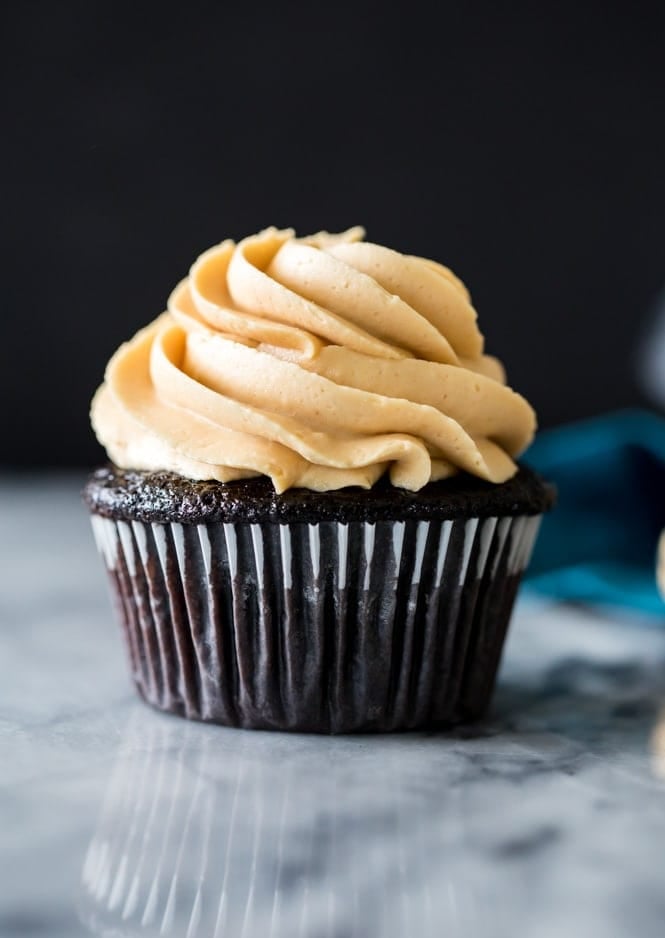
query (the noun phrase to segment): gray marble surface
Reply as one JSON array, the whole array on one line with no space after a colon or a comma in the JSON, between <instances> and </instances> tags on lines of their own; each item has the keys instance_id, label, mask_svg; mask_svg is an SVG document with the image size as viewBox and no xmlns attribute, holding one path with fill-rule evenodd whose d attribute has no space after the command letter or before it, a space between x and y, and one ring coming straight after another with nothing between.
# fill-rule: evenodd
<instances>
[{"instance_id":1,"label":"gray marble surface","mask_svg":"<svg viewBox=\"0 0 665 938\"><path fill-rule=\"evenodd\" d=\"M481 726L447 735L410 734L387 737L325 738L244 732L199 726L153 713L136 701L128 685L120 640L112 619L106 584L78 498L78 479L3 479L0 484L0 937L77 938L84 935L258 938L402 938L512 936L603 938L665 935L665 710L665 631L638 621L522 600L517 610L491 717Z\"/></svg>"}]
</instances>

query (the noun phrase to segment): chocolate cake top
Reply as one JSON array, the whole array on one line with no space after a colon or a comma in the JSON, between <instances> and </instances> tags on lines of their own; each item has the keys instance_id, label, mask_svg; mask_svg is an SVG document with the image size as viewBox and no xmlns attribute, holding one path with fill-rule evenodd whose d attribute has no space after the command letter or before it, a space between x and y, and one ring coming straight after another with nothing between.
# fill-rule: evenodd
<instances>
[{"instance_id":1,"label":"chocolate cake top","mask_svg":"<svg viewBox=\"0 0 665 938\"><path fill-rule=\"evenodd\" d=\"M275 523L362 522L422 520L442 520L476 517L535 515L552 508L556 491L528 467L521 465L513 478L499 486L465 474L428 484L416 493L393 487L385 477L368 490L352 487L321 493L295 487L277 495L270 480L265 477L222 483L215 481L193 481L170 472L124 470L109 464L92 473L83 491L83 498L91 512L110 518L145 522L197 524L215 522Z\"/></svg>"}]
</instances>

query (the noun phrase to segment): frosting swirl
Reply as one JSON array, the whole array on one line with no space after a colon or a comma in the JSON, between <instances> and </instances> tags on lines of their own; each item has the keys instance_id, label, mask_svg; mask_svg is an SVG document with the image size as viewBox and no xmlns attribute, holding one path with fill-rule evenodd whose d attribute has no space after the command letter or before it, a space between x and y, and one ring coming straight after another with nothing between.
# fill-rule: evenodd
<instances>
[{"instance_id":1,"label":"frosting swirl","mask_svg":"<svg viewBox=\"0 0 665 938\"><path fill-rule=\"evenodd\" d=\"M193 479L230 480L264 474L271 477L277 493L295 485L321 491L353 485L369 487L387 470L394 485L413 490L462 470L499 484L516 472L514 460L528 445L535 431L535 415L526 400L506 386L501 363L483 353L483 341L466 288L452 272L438 263L365 242L361 227L335 235L324 232L298 239L293 231L271 228L238 242L227 240L202 254L170 296L167 310L115 353L92 403L91 419L97 436L113 462L124 468L173 471Z\"/></svg>"}]
</instances>

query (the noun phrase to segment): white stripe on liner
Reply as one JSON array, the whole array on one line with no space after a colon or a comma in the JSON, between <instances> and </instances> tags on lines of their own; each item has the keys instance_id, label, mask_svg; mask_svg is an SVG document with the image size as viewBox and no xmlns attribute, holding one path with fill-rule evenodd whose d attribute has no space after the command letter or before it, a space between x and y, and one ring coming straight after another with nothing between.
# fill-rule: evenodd
<instances>
[{"instance_id":1,"label":"white stripe on liner","mask_svg":"<svg viewBox=\"0 0 665 938\"><path fill-rule=\"evenodd\" d=\"M118 564L120 548L120 539L116 523L109 519L104 522L103 528L106 541L108 555L110 559L110 565L111 569L115 569Z\"/></svg>"},{"instance_id":2,"label":"white stripe on liner","mask_svg":"<svg viewBox=\"0 0 665 938\"><path fill-rule=\"evenodd\" d=\"M140 557L143 564L146 565L148 561L147 536L145 525L140 522L133 521L131 524L136 544L137 544Z\"/></svg>"},{"instance_id":3,"label":"white stripe on liner","mask_svg":"<svg viewBox=\"0 0 665 938\"><path fill-rule=\"evenodd\" d=\"M157 523L152 523L152 529L158 554L165 579L167 575L167 552L166 533L164 525Z\"/></svg>"},{"instance_id":4,"label":"white stripe on liner","mask_svg":"<svg viewBox=\"0 0 665 938\"><path fill-rule=\"evenodd\" d=\"M257 579L259 590L263 591L264 585L264 570L265 564L263 538L261 529L258 524L251 524L250 527L253 546Z\"/></svg>"},{"instance_id":5,"label":"white stripe on liner","mask_svg":"<svg viewBox=\"0 0 665 938\"><path fill-rule=\"evenodd\" d=\"M479 518L471 518L465 524L464 531L463 557L459 577L459 584L463 584L466 578L471 554L479 522Z\"/></svg>"},{"instance_id":6,"label":"white stripe on liner","mask_svg":"<svg viewBox=\"0 0 665 938\"><path fill-rule=\"evenodd\" d=\"M527 518L523 516L515 519L512 527L511 536L511 543L508 561L508 574L512 575L519 571L519 560L523 534L527 522Z\"/></svg>"},{"instance_id":7,"label":"white stripe on liner","mask_svg":"<svg viewBox=\"0 0 665 938\"><path fill-rule=\"evenodd\" d=\"M366 522L363 526L364 530L364 543L365 569L363 585L363 591L369 590L370 583L371 565L375 543L375 524Z\"/></svg>"},{"instance_id":8,"label":"white stripe on liner","mask_svg":"<svg viewBox=\"0 0 665 938\"><path fill-rule=\"evenodd\" d=\"M110 568L112 566L111 561L107 554L106 536L104 529L104 523L103 519L96 515L91 515L91 525L96 546L98 551L104 560L106 566Z\"/></svg>"},{"instance_id":9,"label":"white stripe on liner","mask_svg":"<svg viewBox=\"0 0 665 938\"><path fill-rule=\"evenodd\" d=\"M235 579L237 572L237 539L234 525L230 523L224 523L223 525L226 544L229 568L231 579Z\"/></svg>"},{"instance_id":10,"label":"white stripe on liner","mask_svg":"<svg viewBox=\"0 0 665 938\"><path fill-rule=\"evenodd\" d=\"M320 539L319 526L316 524L308 524L309 543L310 549L310 554L314 579L318 581L320 570Z\"/></svg>"},{"instance_id":11,"label":"white stripe on liner","mask_svg":"<svg viewBox=\"0 0 665 938\"><path fill-rule=\"evenodd\" d=\"M519 565L518 570L523 571L528 567L536 540L542 517L541 515L537 515L528 517L523 538L519 559Z\"/></svg>"},{"instance_id":12,"label":"white stripe on liner","mask_svg":"<svg viewBox=\"0 0 665 938\"><path fill-rule=\"evenodd\" d=\"M108 569L112 570L116 568L119 538L117 532L115 522L111 520L96 517L97 525L97 536L99 539L99 548Z\"/></svg>"},{"instance_id":13,"label":"white stripe on liner","mask_svg":"<svg viewBox=\"0 0 665 938\"><path fill-rule=\"evenodd\" d=\"M337 523L337 530L338 552L338 589L344 589L346 585L348 546L348 524Z\"/></svg>"},{"instance_id":14,"label":"white stripe on liner","mask_svg":"<svg viewBox=\"0 0 665 938\"><path fill-rule=\"evenodd\" d=\"M183 526L179 523L170 523L171 530L176 552L176 554L182 582L185 583L185 546Z\"/></svg>"},{"instance_id":15,"label":"white stripe on liner","mask_svg":"<svg viewBox=\"0 0 665 938\"><path fill-rule=\"evenodd\" d=\"M442 523L441 528L435 579L435 586L437 589L440 585L451 534L453 521L448 520Z\"/></svg>"},{"instance_id":16,"label":"white stripe on liner","mask_svg":"<svg viewBox=\"0 0 665 938\"><path fill-rule=\"evenodd\" d=\"M292 585L292 549L290 528L288 524L279 525L280 542L282 558L282 568L285 588L291 589Z\"/></svg>"},{"instance_id":17,"label":"white stripe on liner","mask_svg":"<svg viewBox=\"0 0 665 938\"><path fill-rule=\"evenodd\" d=\"M210 578L212 564L211 560L212 556L212 549L208 529L204 523L196 526L201 549L202 556L207 576Z\"/></svg>"},{"instance_id":18,"label":"white stripe on liner","mask_svg":"<svg viewBox=\"0 0 665 938\"><path fill-rule=\"evenodd\" d=\"M476 570L476 575L479 580L483 577L489 551L496 527L498 519L494 516L483 520L480 533L480 545Z\"/></svg>"},{"instance_id":19,"label":"white stripe on liner","mask_svg":"<svg viewBox=\"0 0 665 938\"><path fill-rule=\"evenodd\" d=\"M123 550L128 571L132 577L136 577L137 565L134 544L130 525L125 521L118 521L118 531Z\"/></svg>"},{"instance_id":20,"label":"white stripe on liner","mask_svg":"<svg viewBox=\"0 0 665 938\"><path fill-rule=\"evenodd\" d=\"M490 575L493 578L496 574L503 552L506 539L512 523L513 519L509 517L502 517L498 523L496 531L496 552L494 556Z\"/></svg>"},{"instance_id":21,"label":"white stripe on liner","mask_svg":"<svg viewBox=\"0 0 665 938\"><path fill-rule=\"evenodd\" d=\"M398 522L393 525L392 535L395 566L394 576L396 580L399 576L403 546L405 526L405 522Z\"/></svg>"},{"instance_id":22,"label":"white stripe on liner","mask_svg":"<svg viewBox=\"0 0 665 938\"><path fill-rule=\"evenodd\" d=\"M421 575L424 554L429 528L429 522L425 521L421 521L417 523L415 558L414 561L414 567L411 582L411 586L419 584Z\"/></svg>"}]
</instances>

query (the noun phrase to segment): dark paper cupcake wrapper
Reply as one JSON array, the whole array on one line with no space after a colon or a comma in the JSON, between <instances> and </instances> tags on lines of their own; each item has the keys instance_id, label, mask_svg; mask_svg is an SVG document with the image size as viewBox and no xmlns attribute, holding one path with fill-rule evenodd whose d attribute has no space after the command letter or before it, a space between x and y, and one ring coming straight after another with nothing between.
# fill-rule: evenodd
<instances>
[{"instance_id":1,"label":"dark paper cupcake wrapper","mask_svg":"<svg viewBox=\"0 0 665 938\"><path fill-rule=\"evenodd\" d=\"M194 719L245 727L338 733L365 730L397 730L473 719L484 713L490 697L519 580L529 560L541 516L432 521L275 524L218 523L191 525L117 521L93 514L93 531L111 577L128 648L133 678L140 694L153 706Z\"/></svg>"}]
</instances>

